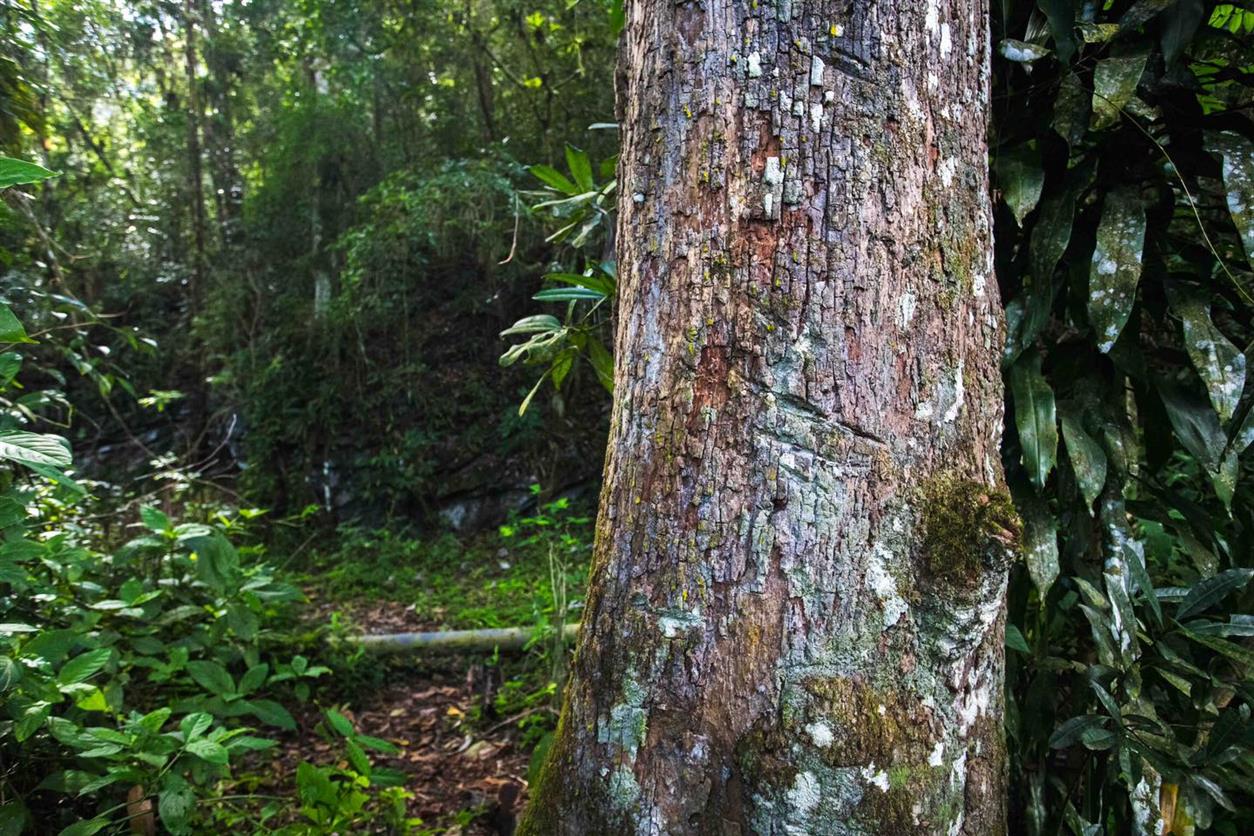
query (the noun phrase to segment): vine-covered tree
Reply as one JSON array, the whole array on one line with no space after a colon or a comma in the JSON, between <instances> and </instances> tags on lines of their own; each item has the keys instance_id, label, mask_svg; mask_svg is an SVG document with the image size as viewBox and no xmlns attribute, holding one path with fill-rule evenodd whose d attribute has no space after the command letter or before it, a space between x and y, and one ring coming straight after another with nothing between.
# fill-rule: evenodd
<instances>
[{"instance_id":1,"label":"vine-covered tree","mask_svg":"<svg viewBox=\"0 0 1254 836\"><path fill-rule=\"evenodd\" d=\"M999 832L1004 829L1003 595L1018 524L1005 492L998 448L1002 423L1001 311L992 269L985 130L989 99L988 11L980 0L686 4L641 0L629 4L620 57L619 288L614 407L593 571L579 650L559 730L521 829L528 834L691 833Z\"/></svg>"}]
</instances>

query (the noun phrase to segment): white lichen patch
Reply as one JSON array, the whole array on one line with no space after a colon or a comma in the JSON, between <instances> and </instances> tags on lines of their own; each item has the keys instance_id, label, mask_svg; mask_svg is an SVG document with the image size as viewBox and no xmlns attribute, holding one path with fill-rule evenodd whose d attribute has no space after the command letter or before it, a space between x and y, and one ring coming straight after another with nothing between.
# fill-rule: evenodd
<instances>
[{"instance_id":1,"label":"white lichen patch","mask_svg":"<svg viewBox=\"0 0 1254 836\"><path fill-rule=\"evenodd\" d=\"M703 628L704 624L699 607L691 612L680 610L666 610L659 617L657 623L659 629L666 638L674 638L684 631Z\"/></svg>"},{"instance_id":2,"label":"white lichen patch","mask_svg":"<svg viewBox=\"0 0 1254 836\"><path fill-rule=\"evenodd\" d=\"M917 298L915 294L907 291L900 298L898 304L898 325L903 329L907 328L913 320L917 305Z\"/></svg>"},{"instance_id":3,"label":"white lichen patch","mask_svg":"<svg viewBox=\"0 0 1254 836\"><path fill-rule=\"evenodd\" d=\"M949 157L939 163L937 171L943 185L947 188L951 186L956 175L957 171L957 159Z\"/></svg>"},{"instance_id":4,"label":"white lichen patch","mask_svg":"<svg viewBox=\"0 0 1254 836\"><path fill-rule=\"evenodd\" d=\"M909 609L908 603L898 590L896 581L888 571L887 566L894 562L894 555L885 545L877 543L872 549L867 564L865 579L865 585L874 595L879 602L883 615L883 625L885 629L895 626Z\"/></svg>"},{"instance_id":5,"label":"white lichen patch","mask_svg":"<svg viewBox=\"0 0 1254 836\"><path fill-rule=\"evenodd\" d=\"M756 78L761 77L762 73L761 60L761 56L759 52L755 51L748 56L747 63L747 73L749 78Z\"/></svg>"},{"instance_id":6,"label":"white lichen patch","mask_svg":"<svg viewBox=\"0 0 1254 836\"><path fill-rule=\"evenodd\" d=\"M935 768L943 766L944 758L944 747L943 742L937 742L929 756L928 761L928 765Z\"/></svg>"},{"instance_id":7,"label":"white lichen patch","mask_svg":"<svg viewBox=\"0 0 1254 836\"><path fill-rule=\"evenodd\" d=\"M814 745L820 748L827 748L831 746L834 741L834 733L831 727L826 723L822 721L816 721L807 725L805 729Z\"/></svg>"},{"instance_id":8,"label":"white lichen patch","mask_svg":"<svg viewBox=\"0 0 1254 836\"><path fill-rule=\"evenodd\" d=\"M813 772L803 771L795 776L793 784L786 794L791 813L797 819L807 819L819 805L821 801L821 784Z\"/></svg>"},{"instance_id":9,"label":"white lichen patch","mask_svg":"<svg viewBox=\"0 0 1254 836\"><path fill-rule=\"evenodd\" d=\"M940 44L939 42L940 54L943 56L948 56L952 50L952 39L950 27L948 23L942 23L940 29Z\"/></svg>"},{"instance_id":10,"label":"white lichen patch","mask_svg":"<svg viewBox=\"0 0 1254 836\"><path fill-rule=\"evenodd\" d=\"M891 784L888 774L885 770L876 770L874 762L869 765L861 769L861 776L867 783L877 788L882 792L888 792L891 786Z\"/></svg>"},{"instance_id":11,"label":"white lichen patch","mask_svg":"<svg viewBox=\"0 0 1254 836\"><path fill-rule=\"evenodd\" d=\"M823 86L824 81L825 63L819 56L815 55L812 60L810 75L810 85L819 87Z\"/></svg>"},{"instance_id":12,"label":"white lichen patch","mask_svg":"<svg viewBox=\"0 0 1254 836\"><path fill-rule=\"evenodd\" d=\"M964 368L964 359L960 358L953 375L952 381L948 387L948 391L943 394L949 395L948 406L942 417L942 423L951 423L956 420L963 406L965 397Z\"/></svg>"}]
</instances>

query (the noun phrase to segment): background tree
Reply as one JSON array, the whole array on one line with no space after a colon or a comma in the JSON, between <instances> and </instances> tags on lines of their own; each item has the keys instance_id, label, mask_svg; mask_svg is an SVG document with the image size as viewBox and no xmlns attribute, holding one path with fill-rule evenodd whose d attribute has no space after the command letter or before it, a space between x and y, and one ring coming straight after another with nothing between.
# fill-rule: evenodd
<instances>
[{"instance_id":1,"label":"background tree","mask_svg":"<svg viewBox=\"0 0 1254 836\"><path fill-rule=\"evenodd\" d=\"M619 301L614 406L592 581L563 719L523 831L529 833L999 832L1005 825L1002 727L1002 597L1017 524L1000 476L1000 309L993 275L984 145L989 86L987 11L979 2L858 4L839 14L822 3L696 5L630 3L620 60Z\"/></svg>"}]
</instances>

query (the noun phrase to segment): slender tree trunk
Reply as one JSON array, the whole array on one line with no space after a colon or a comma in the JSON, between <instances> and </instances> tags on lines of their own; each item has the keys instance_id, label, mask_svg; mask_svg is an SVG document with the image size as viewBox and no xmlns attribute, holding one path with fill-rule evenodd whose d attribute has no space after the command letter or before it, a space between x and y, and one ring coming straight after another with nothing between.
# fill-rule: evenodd
<instances>
[{"instance_id":1,"label":"slender tree trunk","mask_svg":"<svg viewBox=\"0 0 1254 836\"><path fill-rule=\"evenodd\" d=\"M205 262L205 223L200 125L201 120L197 60L196 13L194 0L184 0L185 72L188 89L187 135L188 173L188 187L191 204L193 244L191 283L189 290L190 310L193 316L199 312L199 305L203 291Z\"/></svg>"},{"instance_id":2,"label":"slender tree trunk","mask_svg":"<svg viewBox=\"0 0 1254 836\"><path fill-rule=\"evenodd\" d=\"M629 0L621 59L620 287L615 400L591 587L562 721L520 832L527 834L675 834L1000 833L1006 828L1002 710L1005 573L1018 531L1000 467L1002 323L992 268L985 137L989 76L985 0L885 0L674 3L670 0Z\"/></svg>"}]
</instances>

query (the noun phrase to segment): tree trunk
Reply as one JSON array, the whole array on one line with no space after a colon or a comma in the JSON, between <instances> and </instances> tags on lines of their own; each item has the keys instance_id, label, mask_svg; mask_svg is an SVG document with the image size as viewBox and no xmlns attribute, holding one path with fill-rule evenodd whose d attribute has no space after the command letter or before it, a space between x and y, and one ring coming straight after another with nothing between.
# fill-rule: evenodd
<instances>
[{"instance_id":1,"label":"tree trunk","mask_svg":"<svg viewBox=\"0 0 1254 836\"><path fill-rule=\"evenodd\" d=\"M1002 322L992 267L985 134L990 74L985 0L885 0L674 3L670 0L629 0L620 64L620 286L615 401L590 592L562 721L520 832L527 834L689 834L998 833L1006 829L1002 723L1004 587L1018 529L1000 467Z\"/></svg>"}]
</instances>

